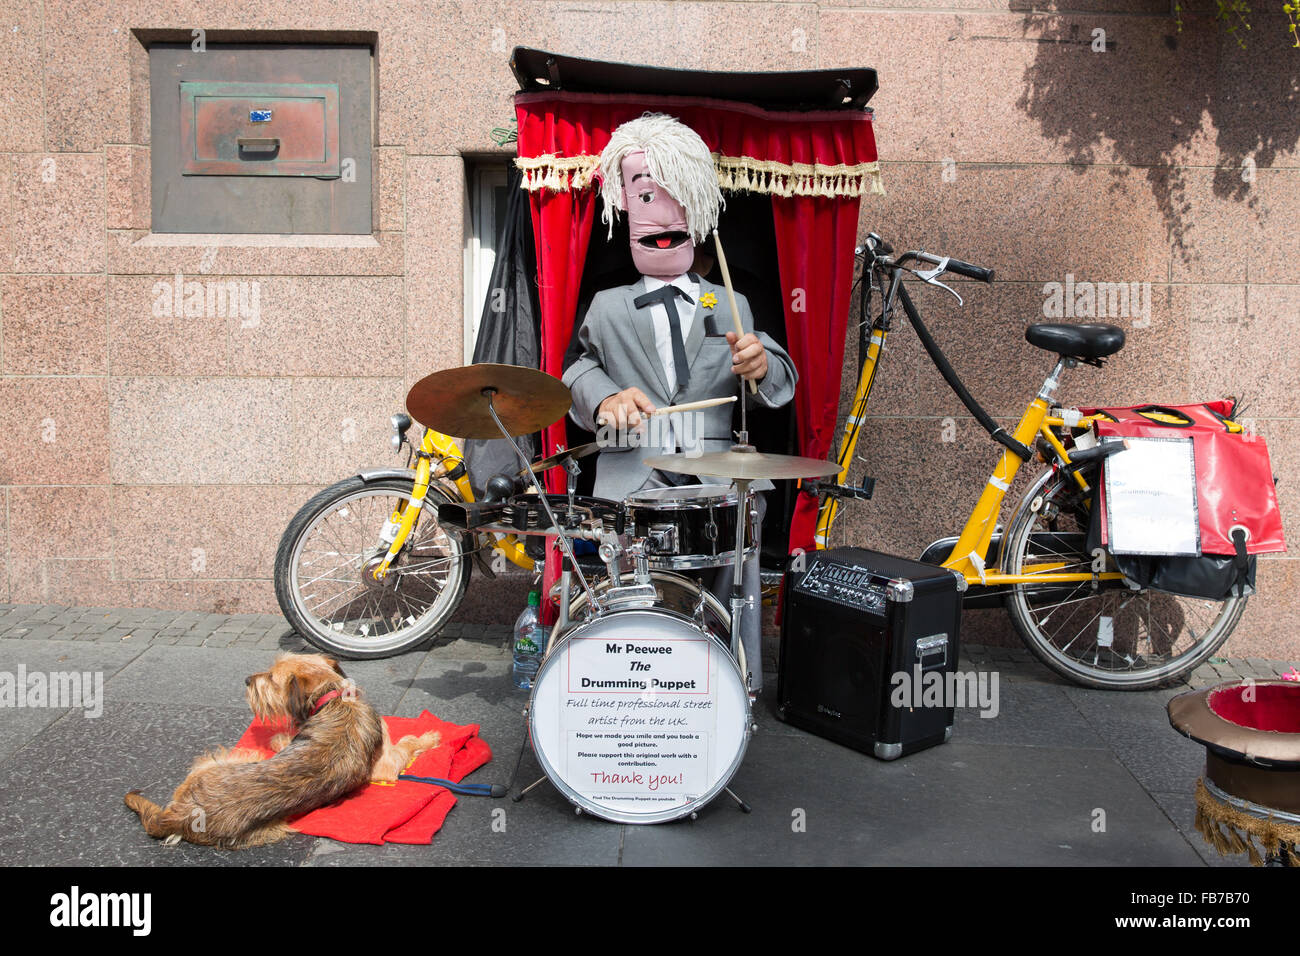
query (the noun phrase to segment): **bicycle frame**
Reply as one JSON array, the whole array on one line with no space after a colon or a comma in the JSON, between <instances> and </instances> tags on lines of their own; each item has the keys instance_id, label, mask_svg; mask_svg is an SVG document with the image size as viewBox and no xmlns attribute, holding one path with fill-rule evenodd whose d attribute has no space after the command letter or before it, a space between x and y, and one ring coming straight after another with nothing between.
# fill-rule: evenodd
<instances>
[{"instance_id":1,"label":"bicycle frame","mask_svg":"<svg viewBox=\"0 0 1300 956\"><path fill-rule=\"evenodd\" d=\"M384 537L392 534L387 553L371 574L377 580L383 580L418 520L433 481L450 482L463 502L473 502L475 498L464 463L463 455L454 439L426 427L419 449L415 451L414 481L411 496L400 501L390 516ZM500 537L494 546L508 560L526 570L533 571L536 563L525 553L523 541L514 535Z\"/></svg>"},{"instance_id":2,"label":"bicycle frame","mask_svg":"<svg viewBox=\"0 0 1300 956\"><path fill-rule=\"evenodd\" d=\"M1065 572L1061 562L1033 565L1033 570L1015 574L986 568L987 557L1004 499L1025 459L1009 447L1004 450L943 566L961 574L970 585L998 586L1027 583L1040 584L1122 580L1123 575L1116 571ZM842 466L836 481L842 484L848 475L889 328L893 304L901 281L901 268L895 267L880 315L873 322L851 411L847 419L836 460ZM1051 402L1063 371L1076 363L1061 357L1016 426L1012 438L1021 445L1032 449L1040 435L1056 457L1055 467L1068 468L1071 462L1067 449L1052 429L1071 425L1075 427L1090 425L1094 418L1079 418L1071 422L1051 414ZM840 503L830 494L820 508L814 539L816 549L826 549ZM1083 491L1090 490L1086 480L1078 470L1071 472ZM861 281L870 282L872 267L868 265Z\"/></svg>"}]
</instances>

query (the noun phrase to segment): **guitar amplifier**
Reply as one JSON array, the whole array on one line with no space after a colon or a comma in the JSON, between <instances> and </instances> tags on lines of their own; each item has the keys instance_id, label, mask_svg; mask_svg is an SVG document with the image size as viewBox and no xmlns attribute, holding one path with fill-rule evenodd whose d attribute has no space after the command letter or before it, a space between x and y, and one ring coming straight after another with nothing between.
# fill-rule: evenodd
<instances>
[{"instance_id":1,"label":"guitar amplifier","mask_svg":"<svg viewBox=\"0 0 1300 956\"><path fill-rule=\"evenodd\" d=\"M804 569L786 571L779 662L777 717L790 724L888 761L949 740L956 709L944 694L935 695L935 684L947 689L946 675L956 671L964 579L954 571L865 549L844 548L804 553Z\"/></svg>"}]
</instances>

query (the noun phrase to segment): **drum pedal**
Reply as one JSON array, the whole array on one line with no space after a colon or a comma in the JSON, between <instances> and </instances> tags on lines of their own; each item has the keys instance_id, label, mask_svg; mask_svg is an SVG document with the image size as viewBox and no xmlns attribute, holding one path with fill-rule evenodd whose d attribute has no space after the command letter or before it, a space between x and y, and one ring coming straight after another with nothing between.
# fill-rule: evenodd
<instances>
[{"instance_id":1,"label":"drum pedal","mask_svg":"<svg viewBox=\"0 0 1300 956\"><path fill-rule=\"evenodd\" d=\"M492 567L491 562L487 555L487 552L495 552L496 548L479 548L474 551L475 563L481 573L490 579L494 579L498 576L496 572Z\"/></svg>"}]
</instances>

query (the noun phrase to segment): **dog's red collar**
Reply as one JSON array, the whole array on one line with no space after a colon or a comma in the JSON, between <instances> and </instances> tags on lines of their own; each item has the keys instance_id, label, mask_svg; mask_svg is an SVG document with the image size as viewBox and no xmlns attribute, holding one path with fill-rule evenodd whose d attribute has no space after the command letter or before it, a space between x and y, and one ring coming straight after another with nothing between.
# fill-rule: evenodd
<instances>
[{"instance_id":1,"label":"dog's red collar","mask_svg":"<svg viewBox=\"0 0 1300 956\"><path fill-rule=\"evenodd\" d=\"M323 695L318 700L308 716L313 716L322 709L325 704L332 700L343 696L343 692L339 690L333 690Z\"/></svg>"}]
</instances>

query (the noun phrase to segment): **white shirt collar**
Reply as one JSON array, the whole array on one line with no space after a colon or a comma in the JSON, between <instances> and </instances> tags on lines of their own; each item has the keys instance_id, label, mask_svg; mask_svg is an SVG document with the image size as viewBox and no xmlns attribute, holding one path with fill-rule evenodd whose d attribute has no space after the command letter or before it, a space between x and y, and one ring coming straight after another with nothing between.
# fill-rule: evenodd
<instances>
[{"instance_id":1,"label":"white shirt collar","mask_svg":"<svg viewBox=\"0 0 1300 956\"><path fill-rule=\"evenodd\" d=\"M675 277L670 283L688 294L692 300L696 300L698 285L691 278L690 273ZM646 292L654 291L666 285L670 284L658 278L650 276L643 276Z\"/></svg>"}]
</instances>

